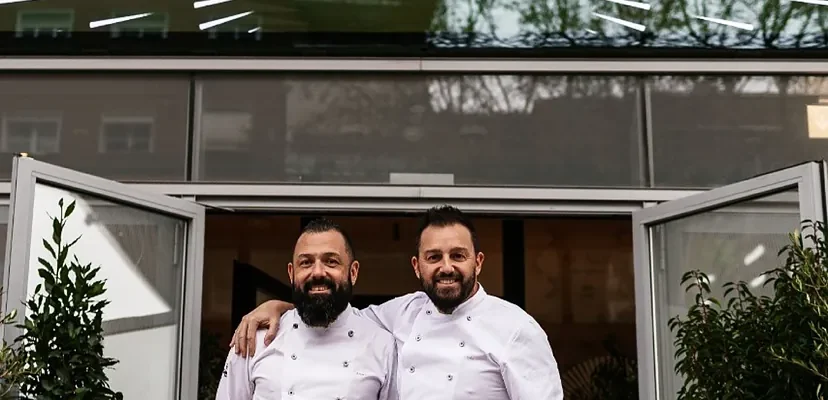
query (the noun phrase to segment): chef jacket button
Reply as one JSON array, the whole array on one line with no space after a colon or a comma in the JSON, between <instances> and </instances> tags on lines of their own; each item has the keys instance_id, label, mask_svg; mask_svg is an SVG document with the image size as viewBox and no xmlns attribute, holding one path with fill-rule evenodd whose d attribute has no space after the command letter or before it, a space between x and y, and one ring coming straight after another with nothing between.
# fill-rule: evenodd
<instances>
[{"instance_id":1,"label":"chef jacket button","mask_svg":"<svg viewBox=\"0 0 828 400\"><path fill-rule=\"evenodd\" d=\"M411 366L409 369L409 371L410 373L414 373L415 371L415 367Z\"/></svg>"},{"instance_id":2,"label":"chef jacket button","mask_svg":"<svg viewBox=\"0 0 828 400\"><path fill-rule=\"evenodd\" d=\"M294 354L292 354L291 357L292 360L296 360L297 358L298 357Z\"/></svg>"},{"instance_id":3,"label":"chef jacket button","mask_svg":"<svg viewBox=\"0 0 828 400\"><path fill-rule=\"evenodd\" d=\"M287 393L292 396L293 394L294 396L294 391L292 390L291 390Z\"/></svg>"},{"instance_id":4,"label":"chef jacket button","mask_svg":"<svg viewBox=\"0 0 828 400\"><path fill-rule=\"evenodd\" d=\"M426 313L427 315L431 315L432 311L431 310L427 310Z\"/></svg>"},{"instance_id":5,"label":"chef jacket button","mask_svg":"<svg viewBox=\"0 0 828 400\"><path fill-rule=\"evenodd\" d=\"M472 317L470 316L468 316L466 317L467 321L471 321L472 319Z\"/></svg>"},{"instance_id":6,"label":"chef jacket button","mask_svg":"<svg viewBox=\"0 0 828 400\"><path fill-rule=\"evenodd\" d=\"M449 381L453 380L453 375L449 374L447 377L447 378Z\"/></svg>"},{"instance_id":7,"label":"chef jacket button","mask_svg":"<svg viewBox=\"0 0 828 400\"><path fill-rule=\"evenodd\" d=\"M465 346L465 342L463 341L462 340L459 344L460 347L464 347Z\"/></svg>"},{"instance_id":8,"label":"chef jacket button","mask_svg":"<svg viewBox=\"0 0 828 400\"><path fill-rule=\"evenodd\" d=\"M416 341L420 341L421 340L421 336L419 335L418 334L415 338Z\"/></svg>"},{"instance_id":9,"label":"chef jacket button","mask_svg":"<svg viewBox=\"0 0 828 400\"><path fill-rule=\"evenodd\" d=\"M346 362L343 362L343 367L347 368L349 365L348 361L344 361Z\"/></svg>"},{"instance_id":10,"label":"chef jacket button","mask_svg":"<svg viewBox=\"0 0 828 400\"><path fill-rule=\"evenodd\" d=\"M299 325L298 327L298 323L294 323L293 326L294 329L298 329Z\"/></svg>"},{"instance_id":11,"label":"chef jacket button","mask_svg":"<svg viewBox=\"0 0 828 400\"><path fill-rule=\"evenodd\" d=\"M351 337L355 336L354 335L354 331L353 330L349 330L348 332L348 336Z\"/></svg>"}]
</instances>

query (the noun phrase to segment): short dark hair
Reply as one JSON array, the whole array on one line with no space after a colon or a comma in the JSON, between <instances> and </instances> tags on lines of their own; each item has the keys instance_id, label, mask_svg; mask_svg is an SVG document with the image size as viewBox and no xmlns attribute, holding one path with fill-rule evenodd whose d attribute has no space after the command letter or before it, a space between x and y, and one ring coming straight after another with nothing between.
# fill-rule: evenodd
<instances>
[{"instance_id":1,"label":"short dark hair","mask_svg":"<svg viewBox=\"0 0 828 400\"><path fill-rule=\"evenodd\" d=\"M324 233L332 231L338 232L343 238L345 243L346 251L353 262L356 259L352 244L350 237L341 226L326 218L320 217L321 218L316 218L307 223L303 228L300 235L307 233Z\"/></svg>"},{"instance_id":2,"label":"short dark hair","mask_svg":"<svg viewBox=\"0 0 828 400\"><path fill-rule=\"evenodd\" d=\"M471 236L473 248L473 252L477 253L479 250L479 246L475 227L469 218L466 217L461 210L449 205L442 205L429 208L421 218L416 238L416 250L415 254L419 254L422 234L428 227L444 227L454 225L460 225L469 230Z\"/></svg>"}]
</instances>

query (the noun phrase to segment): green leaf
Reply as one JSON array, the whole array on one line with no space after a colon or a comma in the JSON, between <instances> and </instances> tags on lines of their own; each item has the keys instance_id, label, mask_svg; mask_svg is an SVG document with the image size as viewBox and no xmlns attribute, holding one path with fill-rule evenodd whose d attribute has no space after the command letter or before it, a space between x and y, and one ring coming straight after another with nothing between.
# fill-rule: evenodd
<instances>
[{"instance_id":1,"label":"green leaf","mask_svg":"<svg viewBox=\"0 0 828 400\"><path fill-rule=\"evenodd\" d=\"M76 201L73 200L68 206L64 214L64 218L68 218L71 215L75 208L76 202Z\"/></svg>"}]
</instances>

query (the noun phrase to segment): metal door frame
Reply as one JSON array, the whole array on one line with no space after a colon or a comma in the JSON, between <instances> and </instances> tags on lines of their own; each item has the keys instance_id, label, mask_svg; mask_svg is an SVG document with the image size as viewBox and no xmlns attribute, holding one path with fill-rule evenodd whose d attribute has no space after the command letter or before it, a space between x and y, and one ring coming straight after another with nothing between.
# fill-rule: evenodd
<instances>
[{"instance_id":1,"label":"metal door frame","mask_svg":"<svg viewBox=\"0 0 828 400\"><path fill-rule=\"evenodd\" d=\"M773 172L690 196L647 207L633 213L633 232L638 368L639 396L640 400L662 400L662 395L658 392L659 382L658 365L660 353L656 337L656 305L653 266L652 227L663 223L792 189L797 189L801 220L825 221L825 165L821 162L809 162L785 169Z\"/></svg>"}]
</instances>

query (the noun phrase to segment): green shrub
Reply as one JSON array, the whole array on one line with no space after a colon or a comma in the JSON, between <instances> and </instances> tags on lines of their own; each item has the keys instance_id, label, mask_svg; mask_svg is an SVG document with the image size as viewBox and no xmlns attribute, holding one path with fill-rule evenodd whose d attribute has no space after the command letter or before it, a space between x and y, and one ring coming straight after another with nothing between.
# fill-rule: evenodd
<instances>
[{"instance_id":1,"label":"green shrub","mask_svg":"<svg viewBox=\"0 0 828 400\"><path fill-rule=\"evenodd\" d=\"M4 339L0 345L0 400L12 399L15 394L15 390L22 381L25 375L25 354L19 351L15 347L8 345ZM16 309L0 318L0 324L5 325L11 324L15 320L17 313Z\"/></svg>"},{"instance_id":2,"label":"green shrub","mask_svg":"<svg viewBox=\"0 0 828 400\"><path fill-rule=\"evenodd\" d=\"M675 317L670 320L669 327L675 333L676 359L675 371L686 380L679 393L679 400L826 399L828 395L828 248L825 241L827 227L822 223L812 223L805 221L802 234L790 234L790 243L778 253L786 255L784 265L766 273L766 285L773 285L774 296L755 296L745 282L727 283L723 301L710 297L710 281L704 273L694 270L683 274L682 283L688 292L695 292L695 300L683 318Z\"/></svg>"},{"instance_id":3,"label":"green shrub","mask_svg":"<svg viewBox=\"0 0 828 400\"><path fill-rule=\"evenodd\" d=\"M50 239L43 239L42 244L51 256L50 260L39 258L39 275L44 281L36 287L33 297L26 302L31 312L22 326L24 332L18 339L30 365L20 390L26 397L41 400L122 399L123 395L110 390L105 370L118 362L103 356L103 333L102 322L103 308L110 302L100 298L105 292L105 281L95 279L100 267L93 268L91 264L82 264L76 256L70 256L70 250L80 237L69 243L64 241L63 230L75 207L75 201L65 207L62 198L58 204L60 208L60 215L52 218L52 235Z\"/></svg>"}]
</instances>

